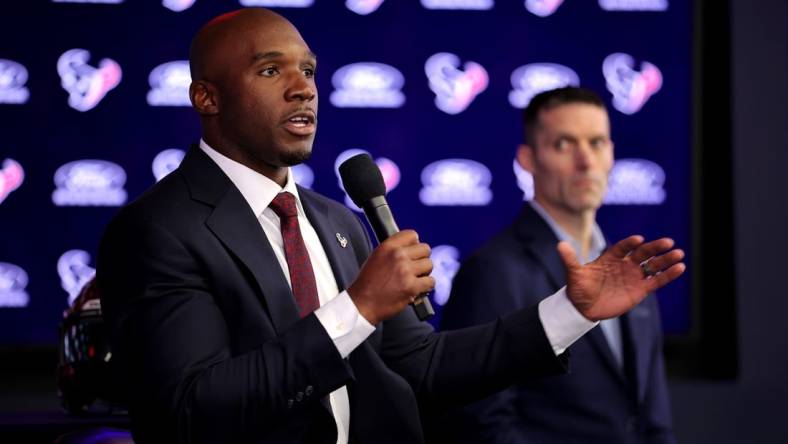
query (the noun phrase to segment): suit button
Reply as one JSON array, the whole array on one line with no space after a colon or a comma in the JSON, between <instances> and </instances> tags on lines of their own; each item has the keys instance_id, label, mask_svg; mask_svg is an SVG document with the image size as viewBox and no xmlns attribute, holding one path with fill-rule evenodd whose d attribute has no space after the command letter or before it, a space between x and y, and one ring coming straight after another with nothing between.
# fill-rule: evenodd
<instances>
[{"instance_id":1,"label":"suit button","mask_svg":"<svg viewBox=\"0 0 788 444\"><path fill-rule=\"evenodd\" d=\"M314 390L313 386L309 385L305 388L304 394L308 397L312 395L314 391Z\"/></svg>"},{"instance_id":2,"label":"suit button","mask_svg":"<svg viewBox=\"0 0 788 444\"><path fill-rule=\"evenodd\" d=\"M287 402L287 408L290 409L292 408L294 403L293 399L288 399Z\"/></svg>"},{"instance_id":3,"label":"suit button","mask_svg":"<svg viewBox=\"0 0 788 444\"><path fill-rule=\"evenodd\" d=\"M300 402L302 401L304 397L304 393L300 391L298 392L297 392L295 396L295 400L296 402Z\"/></svg>"},{"instance_id":4,"label":"suit button","mask_svg":"<svg viewBox=\"0 0 788 444\"><path fill-rule=\"evenodd\" d=\"M629 432L635 432L638 430L639 426L639 422L637 417L635 416L631 416L627 419L626 424L626 430Z\"/></svg>"}]
</instances>

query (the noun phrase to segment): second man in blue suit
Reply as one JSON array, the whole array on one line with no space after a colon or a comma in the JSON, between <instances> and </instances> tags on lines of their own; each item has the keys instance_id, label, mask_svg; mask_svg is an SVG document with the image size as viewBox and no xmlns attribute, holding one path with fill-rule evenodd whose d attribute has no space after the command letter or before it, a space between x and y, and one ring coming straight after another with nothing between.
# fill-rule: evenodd
<instances>
[{"instance_id":1,"label":"second man in blue suit","mask_svg":"<svg viewBox=\"0 0 788 444\"><path fill-rule=\"evenodd\" d=\"M588 89L569 87L541 93L534 97L524 113L526 141L517 151L518 164L533 175L535 194L512 225L491 240L465 262L455 278L451 296L443 314L443 329L453 329L486 322L521 308L533 305L565 284L565 270L554 245L561 241L570 242L582 263L599 257L607 243L594 218L607 189L607 179L613 164L613 152L608 115L600 97ZM528 443L674 443L663 364L660 320L656 300L652 295L626 315L604 321L571 347L572 362L570 374L524 383L471 406L456 415L463 417L444 433L457 435L452 442Z\"/></svg>"}]
</instances>

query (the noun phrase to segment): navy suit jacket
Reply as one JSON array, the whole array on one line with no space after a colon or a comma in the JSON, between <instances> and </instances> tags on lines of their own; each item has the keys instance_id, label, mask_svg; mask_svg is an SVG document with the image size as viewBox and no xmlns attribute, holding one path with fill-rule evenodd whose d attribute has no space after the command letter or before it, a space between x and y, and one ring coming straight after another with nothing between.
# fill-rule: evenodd
<instances>
[{"instance_id":1,"label":"navy suit jacket","mask_svg":"<svg viewBox=\"0 0 788 444\"><path fill-rule=\"evenodd\" d=\"M100 245L97 275L104 313L111 337L117 381L129 403L135 442L244 443L335 443L337 430L325 397L332 391L346 384L350 401L350 441L357 443L423 443L422 418L445 406L482 398L514 382L565 371L564 359L554 357L534 308L484 326L445 334L436 334L428 324L418 321L410 308L376 327L376 331L344 360L313 313L300 319L288 283L260 224L239 191L210 158L194 147L185 157L180 167L122 210L109 225ZM352 283L371 248L367 233L357 217L346 208L307 189L299 188L300 199L329 259L340 290ZM336 239L336 232L349 239L344 249Z\"/></svg>"},{"instance_id":2,"label":"navy suit jacket","mask_svg":"<svg viewBox=\"0 0 788 444\"><path fill-rule=\"evenodd\" d=\"M494 443L674 443L663 363L660 319L655 298L650 296L621 319L625 364L623 369L616 363L601 328L595 327L570 347L571 369L569 374L524 383L452 414L460 427L450 427L444 432L455 442ZM513 224L493 238L463 264L454 280L451 295L442 315L442 328L456 328L483 323L535 304L565 285L565 269L556 249L558 239L544 220L528 203Z\"/></svg>"}]
</instances>

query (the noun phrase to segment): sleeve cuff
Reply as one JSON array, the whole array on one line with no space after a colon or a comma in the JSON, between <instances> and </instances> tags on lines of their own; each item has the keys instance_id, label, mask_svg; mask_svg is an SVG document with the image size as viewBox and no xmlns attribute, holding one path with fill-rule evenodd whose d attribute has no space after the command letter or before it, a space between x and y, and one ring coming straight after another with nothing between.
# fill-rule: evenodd
<instances>
[{"instance_id":1,"label":"sleeve cuff","mask_svg":"<svg viewBox=\"0 0 788 444\"><path fill-rule=\"evenodd\" d=\"M539 303L538 307L539 317L544 329L545 333L556 356L561 355L573 343L598 324L585 318L573 305L566 294L566 287L564 286L557 292Z\"/></svg>"},{"instance_id":2,"label":"sleeve cuff","mask_svg":"<svg viewBox=\"0 0 788 444\"><path fill-rule=\"evenodd\" d=\"M316 310L315 314L333 342L342 357L345 358L375 331L375 327L370 324L359 312L345 290L334 298Z\"/></svg>"}]
</instances>

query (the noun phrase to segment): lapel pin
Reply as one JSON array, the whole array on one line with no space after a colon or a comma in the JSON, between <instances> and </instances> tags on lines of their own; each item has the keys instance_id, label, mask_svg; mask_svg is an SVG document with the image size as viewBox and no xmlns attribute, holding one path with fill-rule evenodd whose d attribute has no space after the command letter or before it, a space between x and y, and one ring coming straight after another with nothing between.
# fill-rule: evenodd
<instances>
[{"instance_id":1,"label":"lapel pin","mask_svg":"<svg viewBox=\"0 0 788 444\"><path fill-rule=\"evenodd\" d=\"M346 248L348 243L347 239L339 233L336 233L336 237L339 243L342 248Z\"/></svg>"}]
</instances>

